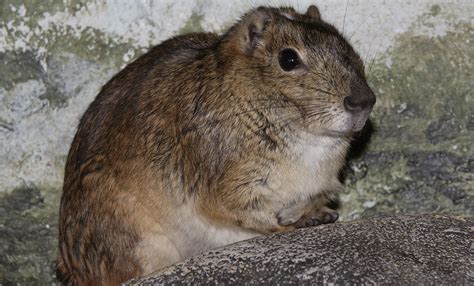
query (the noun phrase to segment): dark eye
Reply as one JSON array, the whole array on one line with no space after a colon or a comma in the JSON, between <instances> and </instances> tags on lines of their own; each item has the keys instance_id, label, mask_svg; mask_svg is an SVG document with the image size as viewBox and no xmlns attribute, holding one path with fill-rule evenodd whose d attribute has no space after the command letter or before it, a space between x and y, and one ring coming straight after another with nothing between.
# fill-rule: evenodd
<instances>
[{"instance_id":1,"label":"dark eye","mask_svg":"<svg viewBox=\"0 0 474 286\"><path fill-rule=\"evenodd\" d=\"M279 54L279 63L281 67L284 71L290 71L298 67L300 63L300 60L298 55L296 51L292 49L283 49Z\"/></svg>"}]
</instances>

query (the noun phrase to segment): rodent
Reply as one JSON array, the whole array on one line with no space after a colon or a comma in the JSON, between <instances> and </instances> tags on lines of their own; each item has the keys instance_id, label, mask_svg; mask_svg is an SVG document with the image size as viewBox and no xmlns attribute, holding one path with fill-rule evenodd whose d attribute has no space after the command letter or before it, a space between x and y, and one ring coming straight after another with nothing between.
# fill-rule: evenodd
<instances>
[{"instance_id":1,"label":"rodent","mask_svg":"<svg viewBox=\"0 0 474 286\"><path fill-rule=\"evenodd\" d=\"M362 60L337 29L323 20L317 7L311 5L303 15L291 8L258 7L248 12L224 34L197 33L174 37L153 48L123 69L104 86L81 119L67 159L59 221L59 274L72 285L113 285L163 268L200 252L259 235L334 222L338 214L327 206L337 195L342 186L338 179L353 134L363 128L375 102L375 95L367 84Z\"/></svg>"}]
</instances>

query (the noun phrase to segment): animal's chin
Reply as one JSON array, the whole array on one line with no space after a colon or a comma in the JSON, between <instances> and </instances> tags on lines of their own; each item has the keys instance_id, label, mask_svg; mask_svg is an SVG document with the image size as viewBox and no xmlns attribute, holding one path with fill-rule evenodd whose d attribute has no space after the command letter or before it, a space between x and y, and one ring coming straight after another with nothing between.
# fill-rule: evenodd
<instances>
[{"instance_id":1,"label":"animal's chin","mask_svg":"<svg viewBox=\"0 0 474 286\"><path fill-rule=\"evenodd\" d=\"M364 127L366 123L366 121L362 122L364 123L360 123L356 124L352 127L351 132L357 132L362 131L362 130Z\"/></svg>"},{"instance_id":2,"label":"animal's chin","mask_svg":"<svg viewBox=\"0 0 474 286\"><path fill-rule=\"evenodd\" d=\"M345 134L348 136L353 136L353 135L361 132L364 128L366 122L364 121L363 123L353 124L346 129L348 130L340 131L340 132Z\"/></svg>"},{"instance_id":3,"label":"animal's chin","mask_svg":"<svg viewBox=\"0 0 474 286\"><path fill-rule=\"evenodd\" d=\"M368 112L355 116L353 116L346 124L345 128L349 131L353 133L359 132L362 131L367 122L369 117L369 113Z\"/></svg>"},{"instance_id":4,"label":"animal's chin","mask_svg":"<svg viewBox=\"0 0 474 286\"><path fill-rule=\"evenodd\" d=\"M337 130L325 129L323 130L319 130L318 133L317 131L318 135L332 137L347 138L352 136L354 132L351 130Z\"/></svg>"},{"instance_id":5,"label":"animal's chin","mask_svg":"<svg viewBox=\"0 0 474 286\"><path fill-rule=\"evenodd\" d=\"M341 126L329 128L329 129L322 131L322 133L325 133L330 136L339 137L352 137L353 135L362 131L367 121L367 119L363 119L365 120L361 120L349 121L347 122Z\"/></svg>"}]
</instances>

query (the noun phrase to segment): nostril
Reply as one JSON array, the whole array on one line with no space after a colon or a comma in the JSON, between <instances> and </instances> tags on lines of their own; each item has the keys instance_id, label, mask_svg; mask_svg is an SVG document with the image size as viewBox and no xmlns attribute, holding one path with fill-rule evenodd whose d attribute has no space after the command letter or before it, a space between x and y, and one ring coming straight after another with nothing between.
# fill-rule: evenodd
<instances>
[{"instance_id":1,"label":"nostril","mask_svg":"<svg viewBox=\"0 0 474 286\"><path fill-rule=\"evenodd\" d=\"M347 110L351 112L355 112L359 111L363 109L365 104L362 100L362 102L356 100L355 97L351 96L348 96L344 98L344 105Z\"/></svg>"},{"instance_id":2,"label":"nostril","mask_svg":"<svg viewBox=\"0 0 474 286\"><path fill-rule=\"evenodd\" d=\"M376 99L375 100L375 95L365 81L352 81L350 88L350 93L344 98L343 103L346 110L353 113L356 113L364 111L368 111L372 108L375 103Z\"/></svg>"}]
</instances>

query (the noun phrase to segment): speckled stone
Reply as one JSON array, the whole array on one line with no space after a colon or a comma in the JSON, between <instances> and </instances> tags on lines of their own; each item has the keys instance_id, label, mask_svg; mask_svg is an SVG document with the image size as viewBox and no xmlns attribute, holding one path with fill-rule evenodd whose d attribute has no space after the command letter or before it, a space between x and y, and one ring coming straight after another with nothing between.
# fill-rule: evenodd
<instances>
[{"instance_id":1,"label":"speckled stone","mask_svg":"<svg viewBox=\"0 0 474 286\"><path fill-rule=\"evenodd\" d=\"M389 217L333 224L293 231L288 233L256 238L238 243L194 257L148 277L131 281L127 285L178 285L182 284L193 285L299 285L328 283L343 284L389 284L408 285L419 284L474 285L473 240L474 220L446 215L425 215Z\"/></svg>"}]
</instances>

